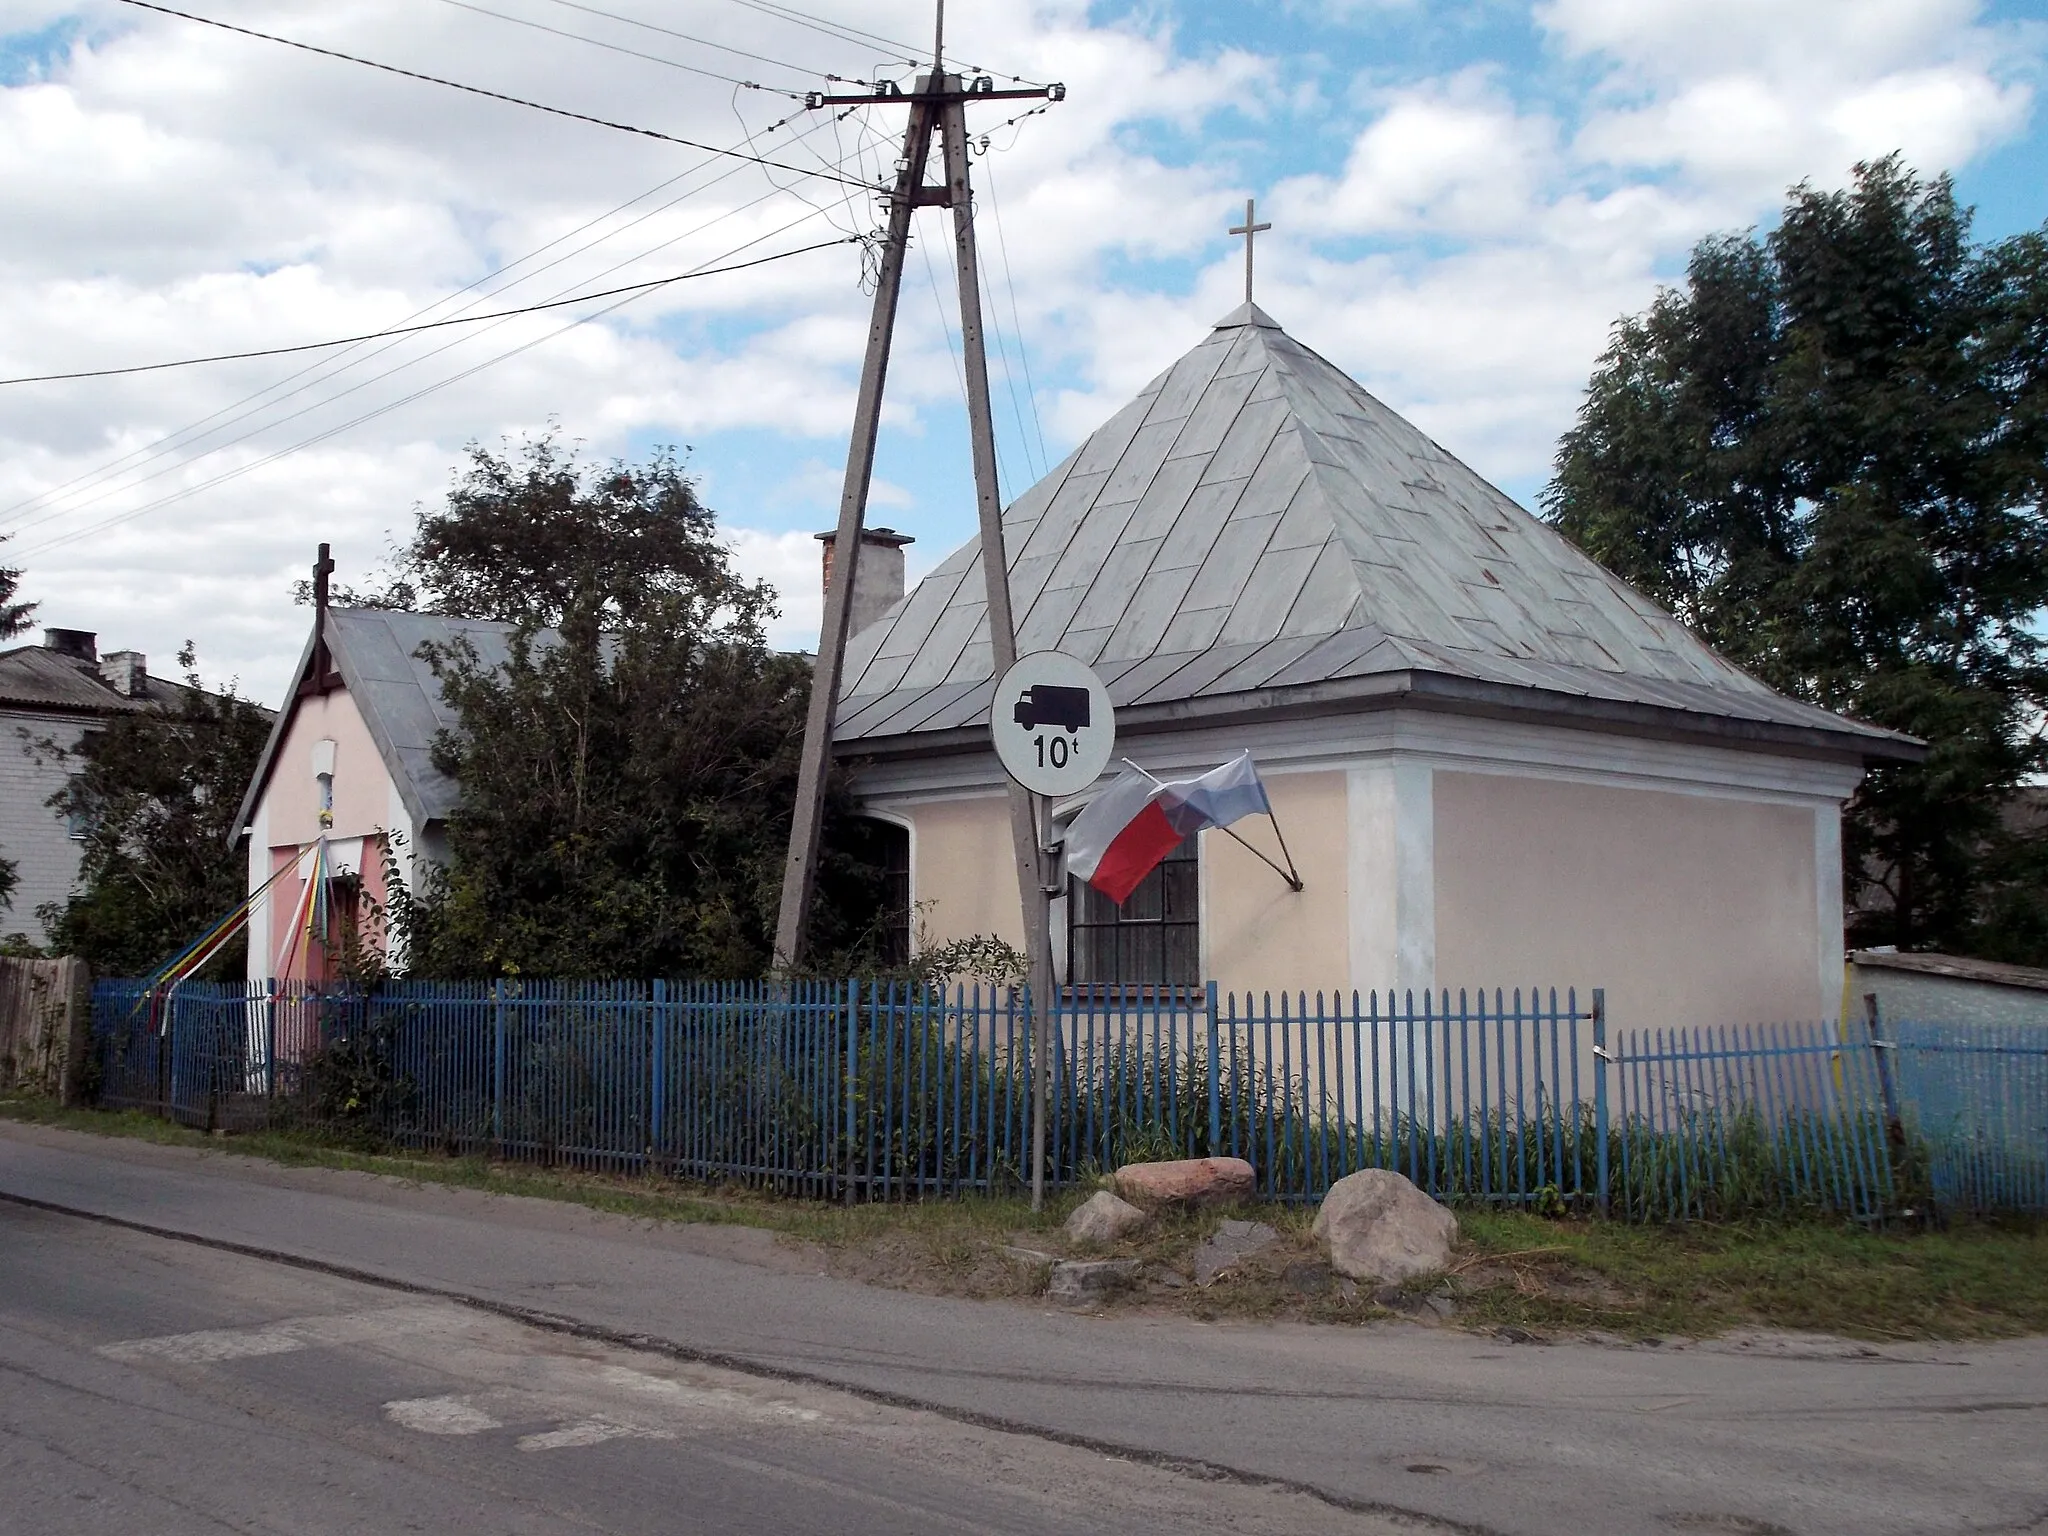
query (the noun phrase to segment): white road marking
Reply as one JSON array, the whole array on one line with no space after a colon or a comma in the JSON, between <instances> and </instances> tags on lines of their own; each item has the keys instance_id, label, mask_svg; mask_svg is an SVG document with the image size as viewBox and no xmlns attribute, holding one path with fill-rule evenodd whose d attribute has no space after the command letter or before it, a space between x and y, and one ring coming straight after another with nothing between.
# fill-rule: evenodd
<instances>
[{"instance_id":1,"label":"white road marking","mask_svg":"<svg viewBox=\"0 0 2048 1536\"><path fill-rule=\"evenodd\" d=\"M127 1361L155 1358L182 1364L206 1364L286 1353L309 1348L376 1342L447 1325L463 1316L456 1308L443 1304L402 1306L374 1311L291 1319L243 1328L208 1330L112 1343L97 1351L108 1358Z\"/></svg>"},{"instance_id":2,"label":"white road marking","mask_svg":"<svg viewBox=\"0 0 2048 1536\"><path fill-rule=\"evenodd\" d=\"M499 1421L460 1397L443 1397L393 1401L382 1405L385 1416L400 1426L423 1433L441 1435L472 1435L502 1427Z\"/></svg>"},{"instance_id":3,"label":"white road marking","mask_svg":"<svg viewBox=\"0 0 2048 1536\"><path fill-rule=\"evenodd\" d=\"M600 1419L588 1419L551 1431L525 1435L516 1443L521 1451L532 1452L588 1446L619 1438L674 1439L673 1433L664 1430L628 1425Z\"/></svg>"}]
</instances>

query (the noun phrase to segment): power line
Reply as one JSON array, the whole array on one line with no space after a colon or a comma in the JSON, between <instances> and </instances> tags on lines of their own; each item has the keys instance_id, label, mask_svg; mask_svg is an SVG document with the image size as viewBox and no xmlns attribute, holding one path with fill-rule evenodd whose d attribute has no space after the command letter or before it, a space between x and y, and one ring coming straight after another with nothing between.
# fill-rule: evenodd
<instances>
[{"instance_id":1,"label":"power line","mask_svg":"<svg viewBox=\"0 0 2048 1536\"><path fill-rule=\"evenodd\" d=\"M214 363L283 355L353 345L378 339L403 336L452 326L501 320L623 294L644 292L683 281L737 271L844 244L855 243L860 236L845 237L730 266L705 269L479 315L459 316L324 341L99 370L0 380L0 387L22 384L77 380L135 374Z\"/></svg>"},{"instance_id":2,"label":"power line","mask_svg":"<svg viewBox=\"0 0 2048 1536\"><path fill-rule=\"evenodd\" d=\"M628 294L603 308L578 318L544 336L537 337L308 438L159 499L80 528L71 530L19 552L23 555L44 554L181 501L328 440L370 420L383 416L618 310L633 301L639 294ZM814 211L720 254L721 261L818 216Z\"/></svg>"},{"instance_id":3,"label":"power line","mask_svg":"<svg viewBox=\"0 0 2048 1536\"><path fill-rule=\"evenodd\" d=\"M732 2L766 15L804 27L843 42L849 42L864 46L880 46L891 50L894 59L910 65L921 63L921 56L915 45L884 37L847 24L835 22L764 0L732 0Z\"/></svg>"},{"instance_id":4,"label":"power line","mask_svg":"<svg viewBox=\"0 0 2048 1536\"><path fill-rule=\"evenodd\" d=\"M1029 401L1034 431L1037 437L1038 457L1041 476L1050 466L1025 342L996 188L989 157L983 156L983 175L989 191L991 214L995 229L1012 316L1013 330L1024 375L1026 396Z\"/></svg>"},{"instance_id":5,"label":"power line","mask_svg":"<svg viewBox=\"0 0 2048 1536\"><path fill-rule=\"evenodd\" d=\"M465 0L441 0L452 7L561 38L745 88L780 94L794 100L804 100L804 93L766 85L616 44L469 3ZM692 43L703 43L702 39L688 38Z\"/></svg>"},{"instance_id":6,"label":"power line","mask_svg":"<svg viewBox=\"0 0 2048 1536\"><path fill-rule=\"evenodd\" d=\"M42 492L0 509L0 516L8 515L115 475L138 459L131 467L137 468L176 450L181 439L194 441L194 434L210 435L249 418L265 408L260 402L267 396L277 396L271 403L275 404L370 361L401 343L393 341L351 362L337 358L310 364L265 387L103 465ZM436 309L504 275L628 210L635 205L707 168L717 157L713 157L659 183L642 193L487 273L447 295L424 306L405 319L407 323L430 314ZM736 165L693 189L684 192L624 225L600 236L511 281L494 292L502 292L530 281L573 257L617 237L653 217L739 174L744 167ZM818 124L801 131L795 142L799 143L825 126ZM764 132L771 132L803 114L791 114L768 127ZM279 397L276 392L299 379L307 380ZM249 433L198 455L204 456L245 438ZM617 270L620 263L596 275L601 277ZM30 520L24 528L49 519L43 517ZM697 233L712 226L705 223L689 233ZM470 305L481 302L489 294L480 294ZM207 432L201 431L218 420L221 424ZM387 377L399 370L393 369L378 377ZM642 252L640 259L655 252Z\"/></svg>"},{"instance_id":7,"label":"power line","mask_svg":"<svg viewBox=\"0 0 2048 1536\"><path fill-rule=\"evenodd\" d=\"M547 0L551 4L592 16L667 36L741 57L806 74L824 74L825 79L837 81L842 77L807 68L790 62L681 32L675 29L570 0Z\"/></svg>"},{"instance_id":8,"label":"power line","mask_svg":"<svg viewBox=\"0 0 2048 1536\"><path fill-rule=\"evenodd\" d=\"M203 458L219 453L275 427L279 427L394 376L410 368L418 366L453 349L469 338L460 336L425 354L400 362L382 372L308 404L284 416L256 425L222 442L217 443L186 459L166 466L123 485L107 486L82 502L75 502L67 507L54 508L17 526L16 533L44 524L69 513L81 511L125 491L130 491ZM600 278L697 234L768 200L777 194L773 190L762 194L749 203L743 204L653 247L621 260L595 275ZM804 222L816 213L806 213L790 223L750 240L712 260L722 260ZM388 343L371 357L404 343L401 338ZM244 420L258 412L252 410L235 419ZM614 305L596 313L605 314L620 306ZM367 420L380 412L373 412L359 420ZM310 383L291 393L298 393L310 387ZM312 442L322 441L325 437L316 437ZM516 355L522 348L504 356ZM631 301L623 298L620 304ZM418 395L405 397L412 400Z\"/></svg>"},{"instance_id":9,"label":"power line","mask_svg":"<svg viewBox=\"0 0 2048 1536\"><path fill-rule=\"evenodd\" d=\"M724 149L654 130L610 120L415 71L175 9L146 0L118 0L124 4L252 38L269 41L301 51L359 65L409 79L437 85L572 120L800 174L834 180L845 180L822 172L795 167L737 151Z\"/></svg>"},{"instance_id":10,"label":"power line","mask_svg":"<svg viewBox=\"0 0 2048 1536\"><path fill-rule=\"evenodd\" d=\"M972 419L973 402L968 388L960 347L956 347L954 335L936 277L936 271L931 259L929 246L923 242L917 242L923 261L948 354L963 401ZM999 482L1002 477L1000 446L991 427L990 440L996 451ZM961 344L963 348L965 339L963 329Z\"/></svg>"}]
</instances>

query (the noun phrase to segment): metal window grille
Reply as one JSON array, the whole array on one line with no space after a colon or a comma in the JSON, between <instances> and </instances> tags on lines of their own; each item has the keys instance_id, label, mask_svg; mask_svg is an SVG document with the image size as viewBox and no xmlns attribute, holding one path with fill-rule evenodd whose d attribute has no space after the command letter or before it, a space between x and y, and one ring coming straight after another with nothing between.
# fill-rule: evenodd
<instances>
[{"instance_id":1,"label":"metal window grille","mask_svg":"<svg viewBox=\"0 0 2048 1536\"><path fill-rule=\"evenodd\" d=\"M1199 937L1199 867L1196 837L1185 838L1139 885L1121 906L1080 880L1069 884L1068 979L1071 985L1199 986L1202 982Z\"/></svg>"}]
</instances>

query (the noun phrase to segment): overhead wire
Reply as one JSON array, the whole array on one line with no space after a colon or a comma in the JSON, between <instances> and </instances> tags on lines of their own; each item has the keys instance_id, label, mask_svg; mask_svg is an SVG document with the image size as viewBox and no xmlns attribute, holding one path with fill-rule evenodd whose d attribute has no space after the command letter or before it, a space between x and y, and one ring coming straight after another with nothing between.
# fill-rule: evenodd
<instances>
[{"instance_id":1,"label":"overhead wire","mask_svg":"<svg viewBox=\"0 0 2048 1536\"><path fill-rule=\"evenodd\" d=\"M117 0L121 4L183 19L213 28L358 65L413 80L436 85L600 127L811 176L822 176L826 173L791 166L655 130L579 112L338 51L161 5L152 0Z\"/></svg>"},{"instance_id":2,"label":"overhead wire","mask_svg":"<svg viewBox=\"0 0 2048 1536\"><path fill-rule=\"evenodd\" d=\"M805 100L805 93L778 86L771 86L609 42L474 4L467 0L440 0L451 7L567 40L580 42L590 46L745 88L777 94L799 101ZM703 42L690 37L691 42Z\"/></svg>"},{"instance_id":3,"label":"overhead wire","mask_svg":"<svg viewBox=\"0 0 2048 1536\"><path fill-rule=\"evenodd\" d=\"M910 65L923 62L924 56L917 46L846 24L833 21L765 0L730 0L730 2L769 16L815 31L839 41L865 46L878 46L890 50L893 58Z\"/></svg>"},{"instance_id":4,"label":"overhead wire","mask_svg":"<svg viewBox=\"0 0 2048 1536\"><path fill-rule=\"evenodd\" d=\"M629 293L636 294L699 277L724 274L819 249L850 243L854 236L847 236L794 251L730 266L669 275L665 277L479 315L453 317L335 339L234 353L218 354L101 370L0 380L0 386L118 376L341 347L389 337L399 337L458 325L487 323Z\"/></svg>"},{"instance_id":5,"label":"overhead wire","mask_svg":"<svg viewBox=\"0 0 2048 1536\"><path fill-rule=\"evenodd\" d=\"M963 360L964 340L957 347L927 244L919 242L918 247L922 256L940 325L964 406L970 421L974 418L972 400L968 390ZM1002 453L991 422L991 440L996 452L998 487L1006 480L1002 465Z\"/></svg>"},{"instance_id":6,"label":"overhead wire","mask_svg":"<svg viewBox=\"0 0 2048 1536\"><path fill-rule=\"evenodd\" d=\"M840 41L863 45L876 45L891 50L890 59L914 67L929 62L921 44L908 43L767 0L728 0L733 3L774 18L807 28ZM1004 78L1020 84L1033 86L1045 84L1015 73L995 70ZM987 72L979 64L967 65L967 73L978 74Z\"/></svg>"},{"instance_id":7,"label":"overhead wire","mask_svg":"<svg viewBox=\"0 0 2048 1536\"><path fill-rule=\"evenodd\" d=\"M641 294L631 293L552 331L521 344L305 439L144 505L66 532L20 551L24 555L46 553L185 500L346 432L354 427L387 414L612 313L635 301ZM815 210L808 210L793 221L748 240L701 265L710 266L819 216Z\"/></svg>"},{"instance_id":8,"label":"overhead wire","mask_svg":"<svg viewBox=\"0 0 2048 1536\"><path fill-rule=\"evenodd\" d=\"M0 510L1 517L141 466L250 418L268 408L374 360L401 343L395 340L350 361L346 356L316 361L267 386L99 467ZM402 319L401 324L418 320L576 238L717 163L712 156L424 306ZM698 185L495 289L470 299L467 308L532 280L739 174L744 167L736 164ZM762 131L773 132L802 114L790 114ZM200 457L246 439L246 434L194 457ZM798 143L818 130L813 126L797 136ZM49 519L41 516L21 526L30 527ZM284 387L301 380L294 390Z\"/></svg>"},{"instance_id":9,"label":"overhead wire","mask_svg":"<svg viewBox=\"0 0 2048 1536\"><path fill-rule=\"evenodd\" d=\"M139 487L248 440L262 433L284 425L439 356L503 323L499 321L485 326L478 332L452 340L422 355L402 361L380 373L351 385L288 414L260 424L224 442L217 443L202 452L120 485L104 487L96 494L23 522L13 532L18 533L51 521L56 518L79 512L105 501L110 497ZM595 274L594 278L601 278L654 254L759 205L777 194L772 190L747 203L739 205L685 232L619 261ZM401 338L392 342L378 352L404 344ZM565 290L558 290L558 296L566 294ZM747 249L746 244L736 249Z\"/></svg>"},{"instance_id":10,"label":"overhead wire","mask_svg":"<svg viewBox=\"0 0 2048 1536\"><path fill-rule=\"evenodd\" d=\"M869 85L870 81L856 80L807 67L683 32L672 28L582 3L577 0L546 0L551 4L570 10L688 42L804 74L822 75L826 80Z\"/></svg>"},{"instance_id":11,"label":"overhead wire","mask_svg":"<svg viewBox=\"0 0 2048 1536\"><path fill-rule=\"evenodd\" d=\"M1004 229L997 190L988 156L982 158L982 179L989 192L990 211L1011 312L1013 327L1038 450L1038 472L1041 477L1050 467L1036 395L1035 383L1031 372Z\"/></svg>"}]
</instances>

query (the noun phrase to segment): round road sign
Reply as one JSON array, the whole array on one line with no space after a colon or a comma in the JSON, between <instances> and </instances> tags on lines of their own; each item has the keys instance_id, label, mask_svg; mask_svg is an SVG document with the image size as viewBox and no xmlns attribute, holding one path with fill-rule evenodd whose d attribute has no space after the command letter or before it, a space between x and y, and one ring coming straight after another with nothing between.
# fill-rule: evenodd
<instances>
[{"instance_id":1,"label":"round road sign","mask_svg":"<svg viewBox=\"0 0 2048 1536\"><path fill-rule=\"evenodd\" d=\"M1115 730L1112 706L1106 689L1088 666L1057 651L1040 651L1019 658L997 682L991 710L991 732L995 749L1007 774L1027 789L1051 797L1074 794L1090 786L1108 765L1114 749Z\"/></svg>"}]
</instances>

